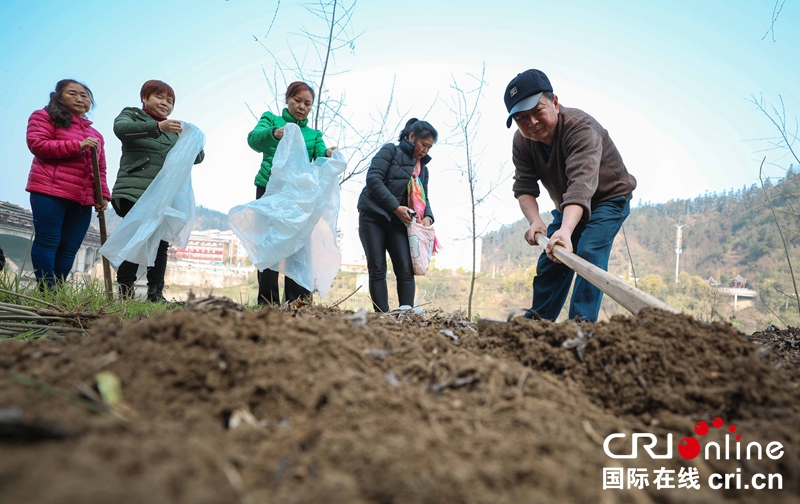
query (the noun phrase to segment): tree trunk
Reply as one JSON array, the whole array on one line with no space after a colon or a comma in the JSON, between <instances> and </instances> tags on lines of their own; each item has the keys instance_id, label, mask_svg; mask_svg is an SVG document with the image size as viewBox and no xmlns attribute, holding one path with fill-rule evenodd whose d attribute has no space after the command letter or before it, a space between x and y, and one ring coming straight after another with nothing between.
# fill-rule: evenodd
<instances>
[{"instance_id":1,"label":"tree trunk","mask_svg":"<svg viewBox=\"0 0 800 504\"><path fill-rule=\"evenodd\" d=\"M474 175L471 162L471 158L468 153L468 158L467 162L471 202L472 220L471 230L472 248L472 269L468 307L468 318L472 319L472 305L476 275L476 211L474 179ZM469 143L467 139L467 150L469 147Z\"/></svg>"}]
</instances>

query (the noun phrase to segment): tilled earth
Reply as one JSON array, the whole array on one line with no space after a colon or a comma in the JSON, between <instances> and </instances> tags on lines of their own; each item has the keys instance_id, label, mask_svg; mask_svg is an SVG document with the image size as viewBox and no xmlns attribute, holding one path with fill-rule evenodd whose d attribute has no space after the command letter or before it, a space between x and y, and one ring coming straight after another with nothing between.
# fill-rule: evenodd
<instances>
[{"instance_id":1,"label":"tilled earth","mask_svg":"<svg viewBox=\"0 0 800 504\"><path fill-rule=\"evenodd\" d=\"M800 503L800 382L797 329L773 330L745 337L726 324L704 324L689 317L652 310L595 324L553 323L516 319L509 323L469 324L456 313L359 315L332 309L304 307L239 313L226 307L205 312L177 310L121 325L109 319L96 323L86 335L51 341L0 341L0 501L7 503L340 503L739 502ZM611 459L604 451L604 439L615 432L626 436L609 443L612 454L630 454L632 433L652 433L659 439L653 453L671 458L652 459L640 443L636 459ZM109 412L97 395L97 375L107 371L119 378L125 403ZM689 460L678 454L679 441L687 437L722 445L720 461L713 450ZM648 486L628 488L628 470L647 474ZM717 417L724 425L701 437L694 430L698 421L712 425ZM774 489L755 490L749 485L758 473L774 483ZM731 474L726 488L711 489L709 476ZM762 457L745 458L746 445L755 442L765 449ZM678 474L698 473L697 488L676 488L692 481L679 479ZM617 484L610 474L623 470L622 489L603 489ZM735 435L741 435L741 456L736 457ZM769 443L781 443L782 449L766 450Z\"/></svg>"}]
</instances>

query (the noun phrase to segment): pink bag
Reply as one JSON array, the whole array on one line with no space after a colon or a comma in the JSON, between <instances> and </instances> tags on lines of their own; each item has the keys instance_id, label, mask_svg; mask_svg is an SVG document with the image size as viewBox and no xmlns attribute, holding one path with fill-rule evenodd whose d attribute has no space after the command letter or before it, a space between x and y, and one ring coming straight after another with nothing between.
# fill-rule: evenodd
<instances>
[{"instance_id":1,"label":"pink bag","mask_svg":"<svg viewBox=\"0 0 800 504\"><path fill-rule=\"evenodd\" d=\"M424 276L430 264L434 249L435 235L433 226L427 227L414 221L407 226L410 251L414 274L420 276Z\"/></svg>"}]
</instances>

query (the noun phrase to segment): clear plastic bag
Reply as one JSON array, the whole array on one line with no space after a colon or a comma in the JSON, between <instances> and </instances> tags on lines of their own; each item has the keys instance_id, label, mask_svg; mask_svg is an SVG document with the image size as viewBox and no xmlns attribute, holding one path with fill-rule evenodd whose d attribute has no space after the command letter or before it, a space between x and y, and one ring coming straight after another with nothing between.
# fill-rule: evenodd
<instances>
[{"instance_id":1,"label":"clear plastic bag","mask_svg":"<svg viewBox=\"0 0 800 504\"><path fill-rule=\"evenodd\" d=\"M309 164L307 148L299 127L291 123L284 126L284 135L275 153L271 174L265 193L260 199L232 208L229 213L229 223L233 231L241 240L245 249L256 268L260 270L269 269L283 273L308 290L317 290L324 298L341 266L341 254L335 239L339 207L339 192L338 177L346 168L344 157L335 149L331 158L319 158Z\"/></svg>"},{"instance_id":2,"label":"clear plastic bag","mask_svg":"<svg viewBox=\"0 0 800 504\"><path fill-rule=\"evenodd\" d=\"M195 200L191 180L191 171L197 156L205 145L205 137L200 129L190 123L182 122L182 132L175 146L169 151L162 168L155 178L99 251L116 269L124 260L140 265L153 266L160 240L182 247L186 247L195 217Z\"/></svg>"},{"instance_id":3,"label":"clear plastic bag","mask_svg":"<svg viewBox=\"0 0 800 504\"><path fill-rule=\"evenodd\" d=\"M424 276L430 264L433 253L434 247L435 234L433 226L426 227L413 220L411 224L407 225L409 244L414 274L418 276Z\"/></svg>"}]
</instances>

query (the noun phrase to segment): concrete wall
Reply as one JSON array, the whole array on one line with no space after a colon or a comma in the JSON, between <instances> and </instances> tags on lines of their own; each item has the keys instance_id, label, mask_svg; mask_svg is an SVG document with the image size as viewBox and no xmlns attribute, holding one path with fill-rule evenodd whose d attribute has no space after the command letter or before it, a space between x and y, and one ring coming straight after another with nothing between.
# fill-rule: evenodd
<instances>
[{"instance_id":1,"label":"concrete wall","mask_svg":"<svg viewBox=\"0 0 800 504\"><path fill-rule=\"evenodd\" d=\"M169 262L164 283L168 285L187 286L202 288L224 288L246 284L250 275L254 272L256 268L248 267L241 268L237 267L213 266L189 263L177 263Z\"/></svg>"},{"instance_id":2,"label":"concrete wall","mask_svg":"<svg viewBox=\"0 0 800 504\"><path fill-rule=\"evenodd\" d=\"M254 267L235 267L217 266L180 262L169 261L165 277L165 285L170 286L193 287L205 289L218 289L247 284L250 275L256 271ZM98 262L95 266L85 273L85 277L102 281L103 277L102 263ZM147 282L144 270L140 267L141 278L137 280L137 285L144 286ZM116 276L112 267L112 280L116 282ZM75 274L77 279L82 274Z\"/></svg>"}]
</instances>

